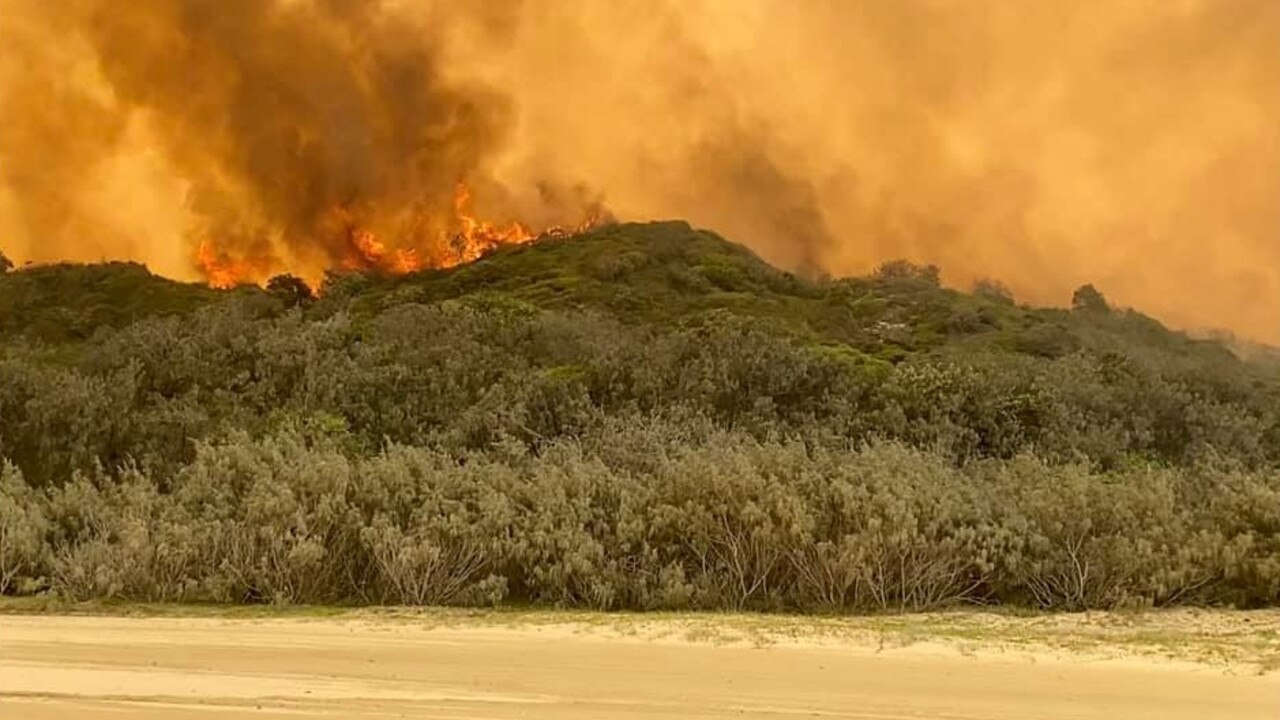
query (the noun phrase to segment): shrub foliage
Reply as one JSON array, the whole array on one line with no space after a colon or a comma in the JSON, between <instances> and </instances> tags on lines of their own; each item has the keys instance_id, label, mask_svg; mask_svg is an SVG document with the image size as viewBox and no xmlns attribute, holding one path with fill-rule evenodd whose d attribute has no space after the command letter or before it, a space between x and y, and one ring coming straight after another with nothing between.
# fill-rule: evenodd
<instances>
[{"instance_id":1,"label":"shrub foliage","mask_svg":"<svg viewBox=\"0 0 1280 720\"><path fill-rule=\"evenodd\" d=\"M1216 343L1193 341L1131 311L1078 300L1075 311L1020 308L1004 293L959 294L939 286L937 269L897 262L866 278L811 283L774 270L741 249L678 224L605 229L589 236L502 252L461 269L396 278L332 276L317 298L292 279L226 293L163 282L136 266L32 268L0 277L0 594L54 591L69 597L208 602L474 604L513 602L604 608L717 608L830 612L904 610L977 602L1068 609L1201 603L1259 606L1280 602L1280 380L1274 366L1240 361Z\"/></svg>"}]
</instances>

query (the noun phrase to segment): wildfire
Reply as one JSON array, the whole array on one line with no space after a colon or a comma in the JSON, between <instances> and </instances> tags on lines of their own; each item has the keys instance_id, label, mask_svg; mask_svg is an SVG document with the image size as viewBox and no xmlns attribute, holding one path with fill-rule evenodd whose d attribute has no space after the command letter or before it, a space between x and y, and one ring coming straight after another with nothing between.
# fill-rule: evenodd
<instances>
[{"instance_id":1,"label":"wildfire","mask_svg":"<svg viewBox=\"0 0 1280 720\"><path fill-rule=\"evenodd\" d=\"M499 247L529 243L541 238L566 236L586 231L600 223L600 215L592 214L575 226L552 226L536 232L518 221L500 224L478 219L470 209L472 194L467 184L459 183L455 189L452 205L453 215L449 230L412 243L410 247L391 247L373 232L359 226L354 213L349 208L333 208L324 234L337 238L346 248L336 267L348 271L375 270L392 274L405 274L420 270L449 268L475 261ZM280 261L255 262L220 251L207 240L198 245L195 262L210 286L217 288L230 288L243 284L264 282L270 275L289 271Z\"/></svg>"},{"instance_id":2,"label":"wildfire","mask_svg":"<svg viewBox=\"0 0 1280 720\"><path fill-rule=\"evenodd\" d=\"M447 257L442 267L450 267L460 264L474 261L486 253L502 245L523 244L533 240L537 237L520 223L514 221L505 227L496 226L490 223L478 220L466 210L471 198L470 190L465 184L459 183L455 191L453 204L455 217L460 225L460 230L452 240L451 245L452 255Z\"/></svg>"},{"instance_id":3,"label":"wildfire","mask_svg":"<svg viewBox=\"0 0 1280 720\"><path fill-rule=\"evenodd\" d=\"M399 248L388 251L385 245L372 232L361 230L351 234L352 251L341 265L345 270L358 270L375 268L396 274L403 274L422 269L426 266L419 258L416 250Z\"/></svg>"},{"instance_id":4,"label":"wildfire","mask_svg":"<svg viewBox=\"0 0 1280 720\"><path fill-rule=\"evenodd\" d=\"M197 264L210 286L219 289L230 289L247 282L256 275L255 269L251 263L241 260L237 260L217 251L205 240L200 243L197 250Z\"/></svg>"}]
</instances>

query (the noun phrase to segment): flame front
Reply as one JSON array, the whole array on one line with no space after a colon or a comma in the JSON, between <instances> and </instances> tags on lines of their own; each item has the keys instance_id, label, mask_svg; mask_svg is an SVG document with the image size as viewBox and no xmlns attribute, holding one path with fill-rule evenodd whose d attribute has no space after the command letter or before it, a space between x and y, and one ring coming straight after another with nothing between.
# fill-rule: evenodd
<instances>
[{"instance_id":1,"label":"flame front","mask_svg":"<svg viewBox=\"0 0 1280 720\"><path fill-rule=\"evenodd\" d=\"M490 223L478 220L468 212L467 207L471 199L471 192L465 184L459 183L455 191L453 205L454 215L460 227L459 231L451 240L449 247L452 252L446 258L440 267L450 267L475 260L501 245L524 244L534 240L537 236L519 222L512 222L504 227L496 226Z\"/></svg>"},{"instance_id":2,"label":"flame front","mask_svg":"<svg viewBox=\"0 0 1280 720\"><path fill-rule=\"evenodd\" d=\"M341 259L315 272L315 268L291 268L288 263L278 260L258 262L217 249L216 244L207 239L198 244L195 261L197 267L210 286L223 289L245 284L261 284L274 274L292 272L314 282L327 270L336 269L349 272L370 270L399 275L426 269L444 269L475 261L499 247L529 243L541 238L566 236L586 231L600 223L601 214L591 213L579 224L571 226L554 225L537 232L517 221L500 224L476 218L470 209L472 194L466 183L459 183L454 191L450 229L410 241L407 247L391 246L371 230L360 226L354 211L345 207L333 208L326 219L324 235L338 238L345 249Z\"/></svg>"},{"instance_id":3,"label":"flame front","mask_svg":"<svg viewBox=\"0 0 1280 720\"><path fill-rule=\"evenodd\" d=\"M248 262L235 259L214 249L209 240L202 240L198 246L196 261L209 286L219 289L229 289L250 282L257 274L254 267Z\"/></svg>"},{"instance_id":4,"label":"flame front","mask_svg":"<svg viewBox=\"0 0 1280 720\"><path fill-rule=\"evenodd\" d=\"M404 274L422 269L426 266L420 259L416 249L395 248L391 250L371 232L363 229L351 233L351 252L341 264L342 269L352 271L376 269L395 274Z\"/></svg>"}]
</instances>

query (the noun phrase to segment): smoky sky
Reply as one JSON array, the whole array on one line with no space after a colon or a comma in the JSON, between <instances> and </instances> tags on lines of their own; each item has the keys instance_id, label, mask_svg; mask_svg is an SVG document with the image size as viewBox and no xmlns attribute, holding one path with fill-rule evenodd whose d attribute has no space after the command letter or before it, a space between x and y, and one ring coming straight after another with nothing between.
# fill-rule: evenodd
<instances>
[{"instance_id":1,"label":"smoky sky","mask_svg":"<svg viewBox=\"0 0 1280 720\"><path fill-rule=\"evenodd\" d=\"M472 183L480 211L540 223L565 221L581 198L601 199L620 220L682 217L750 246L767 259L793 269L843 276L899 257L941 265L945 282L964 287L978 278L999 278L1027 302L1063 304L1075 286L1091 281L1117 303L1134 306L1182 328L1226 328L1261 340L1280 341L1280 70L1280 4L1270 0L1122 0L1070 3L843 0L533 0L473 3L420 0L66 0L6 0L0 24L0 247L23 260L134 258L175 277L193 277L190 248L200 239L307 266L324 265L341 252L344 223L357 222L394 241L419 242L436 232L457 180Z\"/></svg>"},{"instance_id":2,"label":"smoky sky","mask_svg":"<svg viewBox=\"0 0 1280 720\"><path fill-rule=\"evenodd\" d=\"M139 0L127 3L89 2L31 11L37 22L75 42L97 86L70 78L50 61L23 93L5 92L4 119L33 125L42 136L39 144L24 144L19 133L4 145L4 177L13 200L24 217L33 253L36 238L57 237L52 253L73 253L86 234L95 235L93 213L65 213L100 182L87 176L101 160L119 155L132 129L183 187L179 210L188 216L185 227L150 241L182 245L197 239L239 256L264 259L280 256L299 263L334 263L341 259L353 224L408 241L449 209L455 183L479 179L511 123L511 100L479 83L445 81L439 56L440 28L453 20L428 10L410 17L370 0L325 0L321 2L243 0ZM69 96L99 118L83 120L88 127L46 127L53 115L75 114ZM23 118L24 93L32 93L48 116ZM150 243L134 238L125 252L147 254ZM11 67L5 78L25 79L30 67ZM73 139L70 151L57 146L61 137L81 133L86 137ZM31 45L47 41L37 24ZM61 179L51 183L44 178L49 168ZM132 225L146 235L145 219ZM110 242L106 228L96 241Z\"/></svg>"}]
</instances>

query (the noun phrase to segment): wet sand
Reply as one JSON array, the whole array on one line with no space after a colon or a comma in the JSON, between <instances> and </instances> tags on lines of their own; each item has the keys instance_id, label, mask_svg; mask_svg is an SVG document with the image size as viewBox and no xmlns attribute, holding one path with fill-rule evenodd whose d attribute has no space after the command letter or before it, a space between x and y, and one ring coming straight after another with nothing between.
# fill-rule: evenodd
<instances>
[{"instance_id":1,"label":"wet sand","mask_svg":"<svg viewBox=\"0 0 1280 720\"><path fill-rule=\"evenodd\" d=\"M591 719L686 718L1045 719L1251 720L1280 718L1280 673L1263 674L1243 667L1199 665L1126 655L1112 658L924 643L895 648L852 639L810 640L800 636L766 644L697 639L652 621L642 632L619 632L608 627L433 622L374 618L266 619L77 617L0 615L0 716L6 720L90 720L122 718L192 720L315 718Z\"/></svg>"}]
</instances>

